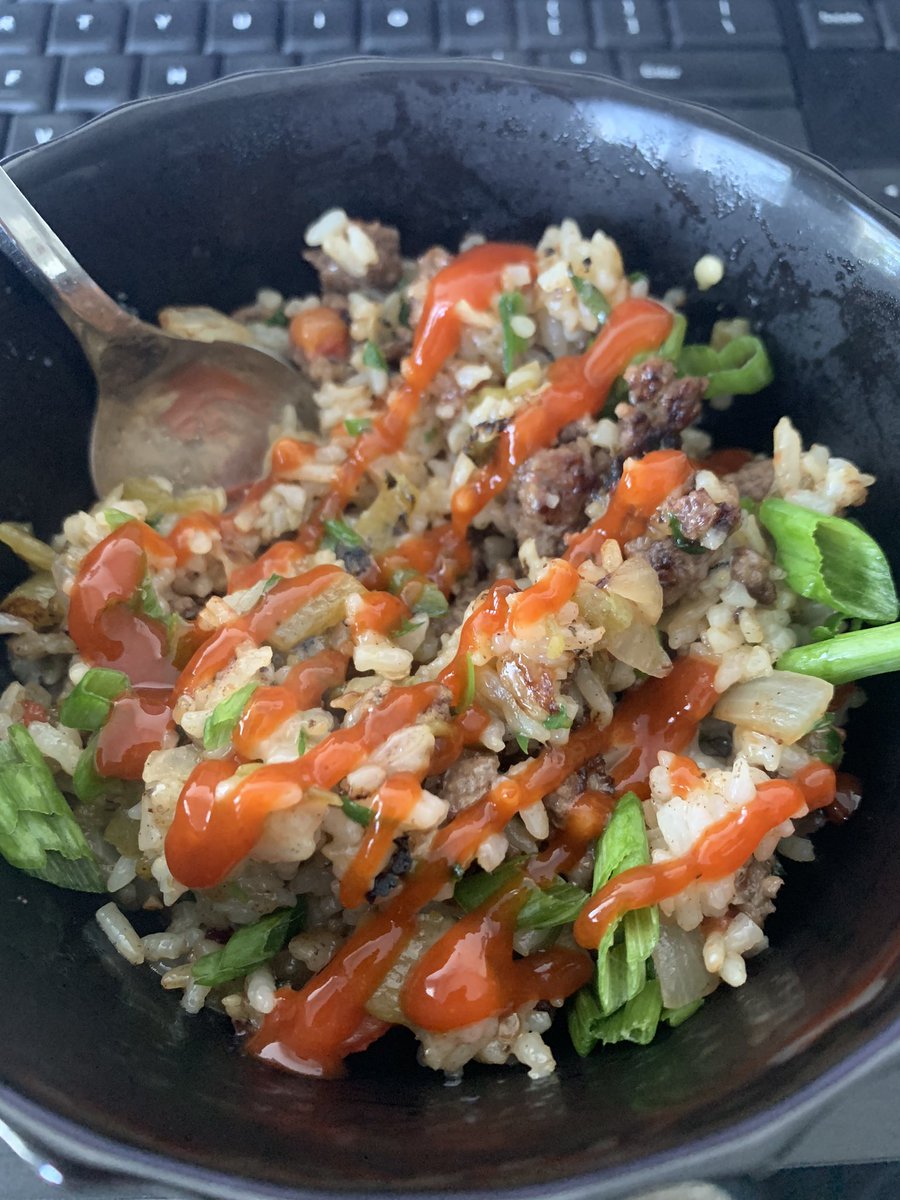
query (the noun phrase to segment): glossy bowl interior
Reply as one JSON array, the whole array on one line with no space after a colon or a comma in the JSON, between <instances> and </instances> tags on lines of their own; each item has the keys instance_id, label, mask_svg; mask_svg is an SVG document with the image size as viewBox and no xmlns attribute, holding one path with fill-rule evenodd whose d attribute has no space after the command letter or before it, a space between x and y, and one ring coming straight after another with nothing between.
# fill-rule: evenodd
<instances>
[{"instance_id":1,"label":"glossy bowl interior","mask_svg":"<svg viewBox=\"0 0 900 1200\"><path fill-rule=\"evenodd\" d=\"M298 254L304 226L329 205L399 225L412 252L475 227L492 237L530 239L564 214L609 231L623 245L629 269L647 269L657 290L689 282L695 259L710 250L728 262L723 284L690 306L702 328L719 312L749 314L767 336L777 371L777 385L710 421L721 443L766 448L778 413L789 412L807 439L820 439L879 476L865 522L900 564L895 498L900 481L900 243L897 225L820 164L756 138L705 110L671 107L612 82L484 65L366 62L238 78L179 98L139 104L11 163L15 178L100 284L151 317L163 302L238 305L264 283L295 293L315 283ZM770 1157L838 1079L882 1056L898 1041L898 837L897 683L882 678L853 722L851 764L865 779L866 805L846 828L824 833L817 863L791 868L767 954L754 961L746 988L714 996L703 1014L646 1049L619 1047L579 1062L559 1038L560 1072L537 1084L520 1071L471 1070L456 1088L414 1065L411 1043L398 1034L358 1061L345 1081L322 1084L273 1072L237 1053L225 1022L207 1014L187 1018L150 975L119 960L93 931L93 902L0 871L0 1114L70 1157L223 1196L515 1191L598 1197L675 1175L738 1169ZM64 327L6 263L0 263L0 512L50 533L65 513L91 500L85 455L92 400L90 377ZM3 552L3 588L17 578L17 566Z\"/></svg>"}]
</instances>

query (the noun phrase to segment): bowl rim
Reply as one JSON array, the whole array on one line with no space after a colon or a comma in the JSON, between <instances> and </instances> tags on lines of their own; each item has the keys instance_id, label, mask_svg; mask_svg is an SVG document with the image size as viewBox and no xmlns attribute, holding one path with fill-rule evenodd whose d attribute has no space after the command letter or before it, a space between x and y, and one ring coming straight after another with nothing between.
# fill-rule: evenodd
<instances>
[{"instance_id":1,"label":"bowl rim","mask_svg":"<svg viewBox=\"0 0 900 1200\"><path fill-rule=\"evenodd\" d=\"M335 76L348 80L399 75L415 77L427 69L427 80L482 77L590 100L611 100L723 136L793 169L818 190L819 197L837 198L863 216L900 249L900 218L856 187L832 164L812 153L787 146L750 130L706 105L668 98L605 75L511 64L490 60L420 56L415 58L354 57L304 66L247 71L176 93L130 101L45 144L24 149L1 160L13 176L26 184L31 171L50 173L54 157L62 165L80 154L84 139L101 143L162 113L237 97L306 89ZM709 1178L764 1165L775 1170L771 1155L773 1131L778 1130L778 1151L824 1103L876 1068L900 1062L900 1010L874 1036L780 1100L705 1137L650 1154L633 1163L607 1167L547 1183L487 1189L411 1189L398 1193L406 1200L435 1200L443 1196L463 1200L497 1194L516 1200L553 1196L555 1200L600 1200L600 1196L690 1178ZM27 1098L0 1081L0 1138L28 1161L27 1150L12 1145L18 1132L34 1139L37 1157L59 1155L76 1168L87 1166L121 1176L149 1180L233 1200L259 1200L321 1200L332 1195L347 1200L370 1200L374 1192L340 1188L290 1187L218 1171L98 1133ZM794 1053L804 1053L810 1043L803 1043ZM829 1025L851 1010L847 1007Z\"/></svg>"}]
</instances>

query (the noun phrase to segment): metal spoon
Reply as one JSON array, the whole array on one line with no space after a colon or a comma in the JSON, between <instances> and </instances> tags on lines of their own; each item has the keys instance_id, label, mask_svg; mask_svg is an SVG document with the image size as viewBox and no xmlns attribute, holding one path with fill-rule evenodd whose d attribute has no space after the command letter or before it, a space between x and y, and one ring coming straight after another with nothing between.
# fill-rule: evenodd
<instances>
[{"instance_id":1,"label":"metal spoon","mask_svg":"<svg viewBox=\"0 0 900 1200\"><path fill-rule=\"evenodd\" d=\"M5 172L0 167L0 248L55 308L80 343L97 379L97 404L91 436L90 463L94 485L101 496L128 477L162 475L178 486L222 486L229 490L250 483L259 476L268 444L270 425L278 421L286 405L297 408L301 424L314 428L317 422L309 384L298 372L262 351L229 342L201 343L172 336L134 317L113 301L86 273ZM135 268L123 262L123 272Z\"/></svg>"}]
</instances>

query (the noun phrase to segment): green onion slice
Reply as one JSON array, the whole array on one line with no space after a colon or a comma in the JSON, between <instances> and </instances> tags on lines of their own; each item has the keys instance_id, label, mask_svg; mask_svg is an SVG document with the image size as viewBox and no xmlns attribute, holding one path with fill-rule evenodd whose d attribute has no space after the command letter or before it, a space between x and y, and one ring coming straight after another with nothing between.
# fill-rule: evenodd
<instances>
[{"instance_id":1,"label":"green onion slice","mask_svg":"<svg viewBox=\"0 0 900 1200\"><path fill-rule=\"evenodd\" d=\"M789 650L778 659L776 668L820 677L836 686L871 676L900 670L900 622L887 625L844 633L833 638Z\"/></svg>"},{"instance_id":2,"label":"green onion slice","mask_svg":"<svg viewBox=\"0 0 900 1200\"><path fill-rule=\"evenodd\" d=\"M119 671L106 668L90 668L82 677L67 697L60 703L59 714L60 722L68 727L95 732L101 729L108 717L114 702L131 686L128 676Z\"/></svg>"},{"instance_id":3,"label":"green onion slice","mask_svg":"<svg viewBox=\"0 0 900 1200\"><path fill-rule=\"evenodd\" d=\"M206 720L203 733L203 741L205 750L217 750L228 744L235 726L238 722L249 699L259 685L257 682L249 682L216 705Z\"/></svg>"},{"instance_id":4,"label":"green onion slice","mask_svg":"<svg viewBox=\"0 0 900 1200\"><path fill-rule=\"evenodd\" d=\"M325 540L335 547L359 548L364 545L362 537L348 524L341 519L324 520Z\"/></svg>"},{"instance_id":5,"label":"green onion slice","mask_svg":"<svg viewBox=\"0 0 900 1200\"><path fill-rule=\"evenodd\" d=\"M270 914L251 925L238 929L223 948L203 956L193 963L192 972L194 980L202 986L214 987L243 976L268 962L274 955L281 951L291 938L303 929L306 918L306 908L304 898L300 896L294 908L284 908Z\"/></svg>"},{"instance_id":6,"label":"green onion slice","mask_svg":"<svg viewBox=\"0 0 900 1200\"><path fill-rule=\"evenodd\" d=\"M759 518L772 535L776 544L778 565L785 570L789 585L802 596L819 601L840 613L872 623L883 623L897 620L898 600L889 565L883 552L873 538L853 522L836 516L825 516L783 499L769 498L760 505Z\"/></svg>"},{"instance_id":7,"label":"green onion slice","mask_svg":"<svg viewBox=\"0 0 900 1200\"><path fill-rule=\"evenodd\" d=\"M372 420L369 418L349 418L344 421L345 429L349 435L356 437L372 428Z\"/></svg>"},{"instance_id":8,"label":"green onion slice","mask_svg":"<svg viewBox=\"0 0 900 1200\"><path fill-rule=\"evenodd\" d=\"M57 886L85 892L100 893L106 891L106 882L92 851L65 798L56 785L52 772L25 727L20 724L9 727L7 742L0 743L0 854L13 866Z\"/></svg>"},{"instance_id":9,"label":"green onion slice","mask_svg":"<svg viewBox=\"0 0 900 1200\"><path fill-rule=\"evenodd\" d=\"M368 825L372 816L372 810L364 805L358 803L346 796L341 796L341 804L344 814L351 820L364 827Z\"/></svg>"},{"instance_id":10,"label":"green onion slice","mask_svg":"<svg viewBox=\"0 0 900 1200\"><path fill-rule=\"evenodd\" d=\"M603 325L612 308L603 293L588 280L578 275L570 268L568 274L574 290L578 298L597 320L599 325Z\"/></svg>"},{"instance_id":11,"label":"green onion slice","mask_svg":"<svg viewBox=\"0 0 900 1200\"><path fill-rule=\"evenodd\" d=\"M706 376L708 381L705 395L707 399L723 395L753 394L768 386L774 378L772 367L764 344L758 337L747 335L733 339L718 351L707 345L684 345L677 357L678 370L684 375Z\"/></svg>"},{"instance_id":12,"label":"green onion slice","mask_svg":"<svg viewBox=\"0 0 900 1200\"><path fill-rule=\"evenodd\" d=\"M597 993L603 1015L609 1015L638 994L646 981L646 961L650 956L659 938L659 918L657 906L652 906L625 914L621 921L613 923L605 934L598 949ZM641 802L632 791L621 797L598 844L593 883L595 893L615 876L629 869L649 863L650 857Z\"/></svg>"},{"instance_id":13,"label":"green onion slice","mask_svg":"<svg viewBox=\"0 0 900 1200\"><path fill-rule=\"evenodd\" d=\"M367 341L364 348L362 358L363 364L368 367L384 371L388 370L387 364L381 351L377 345L371 341Z\"/></svg>"},{"instance_id":14,"label":"green onion slice","mask_svg":"<svg viewBox=\"0 0 900 1200\"><path fill-rule=\"evenodd\" d=\"M512 326L512 318L518 315L525 315L525 304L522 295L518 292L508 292L501 295L498 302L498 311L501 318L503 351L502 358L504 374L508 375L512 372L517 356L527 348L528 340L517 335Z\"/></svg>"}]
</instances>

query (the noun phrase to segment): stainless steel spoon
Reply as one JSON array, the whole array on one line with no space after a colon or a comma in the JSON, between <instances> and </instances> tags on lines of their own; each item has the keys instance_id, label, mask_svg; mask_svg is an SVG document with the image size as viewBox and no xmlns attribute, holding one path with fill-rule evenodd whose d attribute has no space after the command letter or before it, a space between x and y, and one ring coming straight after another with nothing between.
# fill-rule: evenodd
<instances>
[{"instance_id":1,"label":"stainless steel spoon","mask_svg":"<svg viewBox=\"0 0 900 1200\"><path fill-rule=\"evenodd\" d=\"M134 317L113 301L87 274L5 172L0 167L0 248L55 308L80 343L97 379L97 403L91 436L90 463L94 485L101 496L128 477L162 475L178 486L224 486L227 490L250 483L259 476L268 444L270 425L278 421L286 405L297 408L301 424L315 428L316 417L309 384L297 371L262 351L229 342L200 343L173 336ZM122 278L140 268L137 252L134 261L123 262Z\"/></svg>"}]
</instances>

